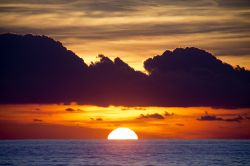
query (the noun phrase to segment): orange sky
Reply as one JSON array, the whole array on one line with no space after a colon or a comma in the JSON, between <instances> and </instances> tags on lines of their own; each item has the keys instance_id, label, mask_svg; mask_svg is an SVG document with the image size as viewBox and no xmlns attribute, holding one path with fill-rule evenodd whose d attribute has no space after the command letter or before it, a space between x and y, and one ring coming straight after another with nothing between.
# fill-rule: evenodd
<instances>
[{"instance_id":1,"label":"orange sky","mask_svg":"<svg viewBox=\"0 0 250 166\"><path fill-rule=\"evenodd\" d=\"M0 137L2 138L74 138L97 139L106 139L109 132L118 127L128 127L134 130L138 135L140 139L144 139L151 138L155 139L168 138L186 138L191 139L204 138L250 138L250 131L249 127L250 123L249 116L249 109L214 109L206 107L175 108L153 107L117 107L111 106L107 107L87 106L74 104L68 105L36 105L38 104L24 105L0 105L0 111ZM205 114L206 111L210 115L216 115L217 118L223 118L223 120L204 121L198 119ZM233 119L237 118L240 115L244 118L238 121ZM158 118L153 116L155 113L162 116L162 118ZM143 119L141 114L145 117Z\"/></svg>"}]
</instances>

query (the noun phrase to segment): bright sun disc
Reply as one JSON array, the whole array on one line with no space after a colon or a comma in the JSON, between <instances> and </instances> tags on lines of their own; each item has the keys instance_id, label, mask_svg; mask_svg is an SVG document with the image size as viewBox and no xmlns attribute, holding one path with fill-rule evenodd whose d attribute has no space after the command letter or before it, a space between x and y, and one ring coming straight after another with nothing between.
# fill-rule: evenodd
<instances>
[{"instance_id":1,"label":"bright sun disc","mask_svg":"<svg viewBox=\"0 0 250 166\"><path fill-rule=\"evenodd\" d=\"M138 138L138 137L134 131L128 128L118 128L114 130L108 135L108 140L137 140Z\"/></svg>"}]
</instances>

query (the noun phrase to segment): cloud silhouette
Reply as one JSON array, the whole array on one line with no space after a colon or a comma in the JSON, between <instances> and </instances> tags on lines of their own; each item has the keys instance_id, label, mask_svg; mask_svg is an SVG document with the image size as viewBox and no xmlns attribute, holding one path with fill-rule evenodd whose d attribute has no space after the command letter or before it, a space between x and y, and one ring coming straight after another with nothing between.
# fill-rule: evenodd
<instances>
[{"instance_id":1,"label":"cloud silhouette","mask_svg":"<svg viewBox=\"0 0 250 166\"><path fill-rule=\"evenodd\" d=\"M155 113L153 114L149 114L143 115L145 114L140 114L139 118L138 116L137 119L160 119L160 120L164 119L164 116L160 115L162 114Z\"/></svg>"},{"instance_id":2,"label":"cloud silhouette","mask_svg":"<svg viewBox=\"0 0 250 166\"><path fill-rule=\"evenodd\" d=\"M78 109L80 108L76 109L72 108L68 107L70 108L66 108L65 111L70 112L82 112L84 110Z\"/></svg>"},{"instance_id":3,"label":"cloud silhouette","mask_svg":"<svg viewBox=\"0 0 250 166\"><path fill-rule=\"evenodd\" d=\"M244 117L240 116L242 115L237 115L239 116L232 118L224 119L224 121L233 122L239 122L245 119L244 118Z\"/></svg>"},{"instance_id":4,"label":"cloud silhouette","mask_svg":"<svg viewBox=\"0 0 250 166\"><path fill-rule=\"evenodd\" d=\"M145 102L143 99L143 92L145 88L144 83L147 78L147 76L141 72L136 71L123 61L119 58L115 58L113 61L103 55L99 55L100 61L90 64L88 74L88 84L91 90L88 94L88 98L92 104L108 105L112 104L119 105L134 106L141 105ZM134 94L133 97L130 95ZM131 97L133 98L131 101Z\"/></svg>"},{"instance_id":5,"label":"cloud silhouette","mask_svg":"<svg viewBox=\"0 0 250 166\"><path fill-rule=\"evenodd\" d=\"M0 41L1 59L0 63L1 79L3 80L0 84L1 91L0 96L1 102L12 102L16 103L29 102L60 102L65 101L66 103L68 99L72 100L76 96L82 91L83 84L84 80L83 76L85 71L87 70L87 66L82 59L77 56L71 51L67 50L60 42L57 42L50 38L43 36L23 35L25 36L10 34L4 34L0 36Z\"/></svg>"},{"instance_id":6,"label":"cloud silhouette","mask_svg":"<svg viewBox=\"0 0 250 166\"><path fill-rule=\"evenodd\" d=\"M166 111L165 110L164 116L167 117L174 116L174 113L170 113Z\"/></svg>"},{"instance_id":7,"label":"cloud silhouette","mask_svg":"<svg viewBox=\"0 0 250 166\"><path fill-rule=\"evenodd\" d=\"M91 120L96 121L103 121L103 119L101 118L90 118Z\"/></svg>"},{"instance_id":8,"label":"cloud silhouette","mask_svg":"<svg viewBox=\"0 0 250 166\"><path fill-rule=\"evenodd\" d=\"M173 106L177 105L182 106L192 106L196 105L205 106L232 107L249 107L250 102L249 98L250 92L250 72L244 69L239 67L235 69L231 65L224 63L206 51L195 48L178 48L173 51L166 51L162 54L148 59L144 62L144 68L148 71L151 84L151 92L152 96L158 96L155 105L163 105Z\"/></svg>"},{"instance_id":9,"label":"cloud silhouette","mask_svg":"<svg viewBox=\"0 0 250 166\"><path fill-rule=\"evenodd\" d=\"M197 119L197 120L204 121L219 121L224 120L222 118L215 116L217 115L212 115L206 114L204 115Z\"/></svg>"},{"instance_id":10,"label":"cloud silhouette","mask_svg":"<svg viewBox=\"0 0 250 166\"><path fill-rule=\"evenodd\" d=\"M197 120L204 121L219 121L234 122L241 122L243 120L247 120L249 117L246 115L245 114L241 115L236 115L236 117L230 118L225 118L219 117L216 115L209 115L206 111L205 114L198 118L197 119Z\"/></svg>"},{"instance_id":11,"label":"cloud silhouette","mask_svg":"<svg viewBox=\"0 0 250 166\"><path fill-rule=\"evenodd\" d=\"M72 108L66 108L65 111L69 112L73 112L76 111Z\"/></svg>"},{"instance_id":12,"label":"cloud silhouette","mask_svg":"<svg viewBox=\"0 0 250 166\"><path fill-rule=\"evenodd\" d=\"M129 106L133 106L138 108L142 106L174 106L178 107L189 106L204 106L229 108L250 107L250 72L241 67L233 68L231 65L224 63L206 51L195 48L178 48L173 51L166 51L162 54L148 59L144 62L144 66L148 74L136 71L119 58L111 59L103 55L99 55L99 61L88 65L80 58L71 51L67 50L61 43L45 36L2 34L0 37L0 70L1 74L0 91L0 103L69 103L73 101L82 104L89 104L105 106L110 105Z\"/></svg>"},{"instance_id":13,"label":"cloud silhouette","mask_svg":"<svg viewBox=\"0 0 250 166\"><path fill-rule=\"evenodd\" d=\"M33 119L33 122L43 122L43 120L39 119Z\"/></svg>"}]
</instances>

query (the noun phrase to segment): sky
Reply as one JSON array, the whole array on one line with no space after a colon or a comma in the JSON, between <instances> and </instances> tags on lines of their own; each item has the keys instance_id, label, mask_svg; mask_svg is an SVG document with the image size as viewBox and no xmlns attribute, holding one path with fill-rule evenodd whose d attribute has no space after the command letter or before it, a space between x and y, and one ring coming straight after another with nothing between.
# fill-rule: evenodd
<instances>
[{"instance_id":1,"label":"sky","mask_svg":"<svg viewBox=\"0 0 250 166\"><path fill-rule=\"evenodd\" d=\"M62 104L39 104L1 105L0 120L0 139L23 139L27 138L34 139L40 138L89 139L106 139L109 133L114 129L120 127L127 127L135 131L140 139L208 139L212 138L221 139L250 139L249 127L250 123L250 116L249 109L215 109L207 107L191 107L187 108L175 107L132 107L116 106L102 107L86 105L80 105L72 103L68 105Z\"/></svg>"},{"instance_id":2,"label":"sky","mask_svg":"<svg viewBox=\"0 0 250 166\"><path fill-rule=\"evenodd\" d=\"M57 0L53 1L27 0L2 0L0 3L0 33L11 32L21 34L25 34L29 33L46 35L60 41L69 49L75 52L78 56L83 57L88 64L92 61L96 61L97 54L103 54L113 59L118 56L137 70L144 70L143 65L143 61L149 57L162 54L166 50L172 50L179 47L185 47L189 46L196 47L207 50L217 56L222 60L231 64L250 68L250 23L249 19L250 9L250 2L247 0L203 0L199 1L191 0L187 1L157 0L98 0L94 1L82 0Z\"/></svg>"},{"instance_id":3,"label":"sky","mask_svg":"<svg viewBox=\"0 0 250 166\"><path fill-rule=\"evenodd\" d=\"M105 139L112 130L118 127L128 127L138 134L139 139L208 139L212 138L229 139L250 139L250 104L249 100L250 88L250 72L239 68L234 68L222 62L226 62L234 66L239 65L250 70L250 0L190 0L186 1L176 0L97 0L93 1L85 0L0 0L0 34L7 33L13 33L21 35L0 35L0 69L4 81L0 82L0 139L35 139L39 138L88 139ZM49 37L33 36L35 35L44 35ZM63 45L55 41L60 41ZM175 49L181 47L185 49Z\"/></svg>"}]
</instances>

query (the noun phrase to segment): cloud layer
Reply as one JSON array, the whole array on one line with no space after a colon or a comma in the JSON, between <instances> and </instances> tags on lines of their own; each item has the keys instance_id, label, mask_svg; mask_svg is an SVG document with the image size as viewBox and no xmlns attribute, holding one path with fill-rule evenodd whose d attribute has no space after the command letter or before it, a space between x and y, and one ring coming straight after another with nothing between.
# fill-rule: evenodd
<instances>
[{"instance_id":1,"label":"cloud layer","mask_svg":"<svg viewBox=\"0 0 250 166\"><path fill-rule=\"evenodd\" d=\"M148 59L144 62L145 69L148 73L148 75L135 70L119 58L115 58L114 61L103 55L99 55L100 61L93 63L88 66L83 60L54 40L45 36L41 36L4 34L0 36L0 47L1 53L0 70L2 74L0 101L2 103L62 103L76 102L84 104L103 105L146 106L203 106L235 108L240 107L250 107L250 72L241 67L235 68L222 62L208 52L195 48L178 48L173 51L166 51L162 54Z\"/></svg>"},{"instance_id":2,"label":"cloud layer","mask_svg":"<svg viewBox=\"0 0 250 166\"><path fill-rule=\"evenodd\" d=\"M250 68L250 51L249 44L250 40L249 33L250 35L249 25L250 5L248 0L202 0L198 1L192 0L183 1L179 0L174 1L170 0L101 0L91 1L87 0L55 1L23 0L2 0L0 3L0 33L12 32L25 34L29 33L49 35L59 40L69 48L75 51L79 56L83 57L87 63L90 63L98 53L97 48L101 53L108 54L113 58L118 55L123 59L138 69L142 69L141 60L141 56L145 59L166 49L173 49L177 47L181 47L194 46L208 50L218 56L228 56L225 59L235 64L246 65ZM244 61L241 57L245 57Z\"/></svg>"}]
</instances>

